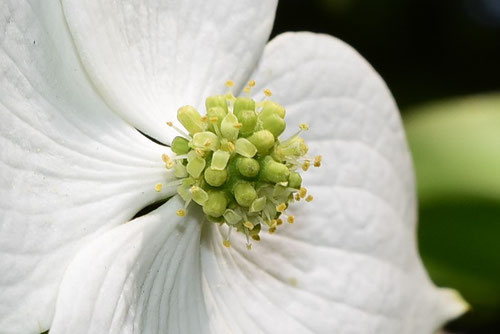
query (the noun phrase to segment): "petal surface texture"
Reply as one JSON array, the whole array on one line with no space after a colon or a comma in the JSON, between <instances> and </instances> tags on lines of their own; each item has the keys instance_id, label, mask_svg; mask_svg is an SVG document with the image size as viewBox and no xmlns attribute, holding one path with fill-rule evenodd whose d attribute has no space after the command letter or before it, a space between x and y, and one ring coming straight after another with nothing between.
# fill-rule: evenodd
<instances>
[{"instance_id":1,"label":"petal surface texture","mask_svg":"<svg viewBox=\"0 0 500 334\"><path fill-rule=\"evenodd\" d=\"M134 0L117 1L99 0L82 1L77 0L62 0L69 26L81 58L89 76L108 105L138 129L167 144L172 138L171 133L164 132L165 122L175 120L177 108L187 104L204 109L204 99L209 95L224 93L224 82L229 79L242 84L254 67L269 36L273 21L277 0L251 0L234 1L230 0L155 0L148 1Z\"/></svg>"},{"instance_id":2,"label":"petal surface texture","mask_svg":"<svg viewBox=\"0 0 500 334\"><path fill-rule=\"evenodd\" d=\"M62 284L56 313L50 334L78 334L94 333L98 334L201 333L207 333L207 317L204 306L200 277L200 240L202 215L196 210L182 218L171 213L185 204L176 196L157 210L112 230L91 243L79 253L69 267Z\"/></svg>"},{"instance_id":3,"label":"petal surface texture","mask_svg":"<svg viewBox=\"0 0 500 334\"><path fill-rule=\"evenodd\" d=\"M49 328L53 316L58 287L67 264L81 246L96 235L131 219L141 208L173 192L165 186L161 194L154 191L155 184L166 182L169 178L161 160L162 148L146 138L116 115L104 104L87 79L80 64L64 21L62 9L58 1L4 1L0 3L0 271L0 332L5 333L39 333Z\"/></svg>"},{"instance_id":4,"label":"petal surface texture","mask_svg":"<svg viewBox=\"0 0 500 334\"><path fill-rule=\"evenodd\" d=\"M295 132L301 122L309 123L311 130L303 135L308 141L310 155L323 154L323 163L320 169L311 168L304 176L304 184L315 197L311 203L299 202L290 206L297 222L279 228L273 236L263 232L262 241L254 244L251 251L247 251L244 239L232 233L233 248L227 249L221 245L226 232L213 226L202 234L202 253L203 286L212 333L432 333L447 320L461 313L466 306L452 290L438 289L430 282L418 256L415 240L415 193L412 167L398 110L385 84L375 72L353 49L332 37L307 33L292 33L279 36L268 44L260 63L252 78L257 81L256 92L268 87L274 93L272 99L286 106L288 133Z\"/></svg>"}]
</instances>

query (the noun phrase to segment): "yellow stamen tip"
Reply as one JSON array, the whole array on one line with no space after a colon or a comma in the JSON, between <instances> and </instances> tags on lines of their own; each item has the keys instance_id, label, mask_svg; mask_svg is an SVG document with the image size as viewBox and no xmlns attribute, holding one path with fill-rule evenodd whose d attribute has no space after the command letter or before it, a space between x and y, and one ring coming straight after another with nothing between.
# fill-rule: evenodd
<instances>
[{"instance_id":1,"label":"yellow stamen tip","mask_svg":"<svg viewBox=\"0 0 500 334\"><path fill-rule=\"evenodd\" d=\"M308 195L305 200L308 202L310 202L315 198L311 195Z\"/></svg>"},{"instance_id":2,"label":"yellow stamen tip","mask_svg":"<svg viewBox=\"0 0 500 334\"><path fill-rule=\"evenodd\" d=\"M208 116L204 116L202 117L201 118L202 123L203 122L207 122L208 118Z\"/></svg>"},{"instance_id":3,"label":"yellow stamen tip","mask_svg":"<svg viewBox=\"0 0 500 334\"><path fill-rule=\"evenodd\" d=\"M230 248L231 247L231 243L230 240L225 240L221 243L227 248Z\"/></svg>"},{"instance_id":4,"label":"yellow stamen tip","mask_svg":"<svg viewBox=\"0 0 500 334\"><path fill-rule=\"evenodd\" d=\"M234 126L234 128L240 129L242 127L242 123L235 123Z\"/></svg>"},{"instance_id":5,"label":"yellow stamen tip","mask_svg":"<svg viewBox=\"0 0 500 334\"><path fill-rule=\"evenodd\" d=\"M166 168L169 169L173 168L175 164L173 161L169 161L167 162L166 163Z\"/></svg>"},{"instance_id":6,"label":"yellow stamen tip","mask_svg":"<svg viewBox=\"0 0 500 334\"><path fill-rule=\"evenodd\" d=\"M251 80L248 82L248 86L250 87L254 87L256 85L256 81L255 80Z\"/></svg>"},{"instance_id":7,"label":"yellow stamen tip","mask_svg":"<svg viewBox=\"0 0 500 334\"><path fill-rule=\"evenodd\" d=\"M263 91L266 96L268 97L272 96L272 91L269 89L264 89L264 91Z\"/></svg>"},{"instance_id":8,"label":"yellow stamen tip","mask_svg":"<svg viewBox=\"0 0 500 334\"><path fill-rule=\"evenodd\" d=\"M157 192L161 192L161 191L163 187L163 185L159 183L155 185L155 191Z\"/></svg>"},{"instance_id":9,"label":"yellow stamen tip","mask_svg":"<svg viewBox=\"0 0 500 334\"><path fill-rule=\"evenodd\" d=\"M310 161L308 160L306 160L302 165L302 169L303 171L307 171L309 169L310 165Z\"/></svg>"},{"instance_id":10,"label":"yellow stamen tip","mask_svg":"<svg viewBox=\"0 0 500 334\"><path fill-rule=\"evenodd\" d=\"M244 226L250 230L253 230L254 226L250 221L247 221L243 223Z\"/></svg>"},{"instance_id":11,"label":"yellow stamen tip","mask_svg":"<svg viewBox=\"0 0 500 334\"><path fill-rule=\"evenodd\" d=\"M305 198L307 194L307 189L303 187L301 187L299 191L299 195L301 198Z\"/></svg>"},{"instance_id":12,"label":"yellow stamen tip","mask_svg":"<svg viewBox=\"0 0 500 334\"><path fill-rule=\"evenodd\" d=\"M277 206L276 207L276 211L280 212L284 212L286 208L286 204L284 203L282 203Z\"/></svg>"},{"instance_id":13,"label":"yellow stamen tip","mask_svg":"<svg viewBox=\"0 0 500 334\"><path fill-rule=\"evenodd\" d=\"M246 243L247 250L249 250L249 252L252 248L252 244L248 243L247 245Z\"/></svg>"},{"instance_id":14,"label":"yellow stamen tip","mask_svg":"<svg viewBox=\"0 0 500 334\"><path fill-rule=\"evenodd\" d=\"M300 195L297 193L296 193L294 197L296 201L300 201L301 199Z\"/></svg>"},{"instance_id":15,"label":"yellow stamen tip","mask_svg":"<svg viewBox=\"0 0 500 334\"><path fill-rule=\"evenodd\" d=\"M251 91L251 87L248 86L246 87L242 90L246 93L250 93Z\"/></svg>"},{"instance_id":16,"label":"yellow stamen tip","mask_svg":"<svg viewBox=\"0 0 500 334\"><path fill-rule=\"evenodd\" d=\"M309 130L309 125L306 123L301 123L299 126L300 129L305 131Z\"/></svg>"},{"instance_id":17,"label":"yellow stamen tip","mask_svg":"<svg viewBox=\"0 0 500 334\"><path fill-rule=\"evenodd\" d=\"M270 233L268 234L274 234L276 231L276 227L273 227L269 228L268 232Z\"/></svg>"},{"instance_id":18,"label":"yellow stamen tip","mask_svg":"<svg viewBox=\"0 0 500 334\"><path fill-rule=\"evenodd\" d=\"M184 209L180 209L176 211L176 215L177 215L181 217L185 217L186 215L186 211Z\"/></svg>"},{"instance_id":19,"label":"yellow stamen tip","mask_svg":"<svg viewBox=\"0 0 500 334\"><path fill-rule=\"evenodd\" d=\"M218 121L218 117L214 116L210 117L209 116L209 121L212 123L217 123Z\"/></svg>"},{"instance_id":20,"label":"yellow stamen tip","mask_svg":"<svg viewBox=\"0 0 500 334\"><path fill-rule=\"evenodd\" d=\"M276 227L277 225L277 221L278 220L274 219L272 220L271 221L271 227Z\"/></svg>"},{"instance_id":21,"label":"yellow stamen tip","mask_svg":"<svg viewBox=\"0 0 500 334\"><path fill-rule=\"evenodd\" d=\"M170 158L167 154L162 154L162 160L166 163L167 163L172 160Z\"/></svg>"},{"instance_id":22,"label":"yellow stamen tip","mask_svg":"<svg viewBox=\"0 0 500 334\"><path fill-rule=\"evenodd\" d=\"M295 221L295 217L293 215L289 215L291 216L288 216L287 221L288 223L293 224Z\"/></svg>"},{"instance_id":23,"label":"yellow stamen tip","mask_svg":"<svg viewBox=\"0 0 500 334\"><path fill-rule=\"evenodd\" d=\"M235 147L233 143L231 142L228 143L228 148L230 152L234 152L235 151Z\"/></svg>"},{"instance_id":24,"label":"yellow stamen tip","mask_svg":"<svg viewBox=\"0 0 500 334\"><path fill-rule=\"evenodd\" d=\"M276 222L278 226L283 224L283 220L280 218L279 217L276 221Z\"/></svg>"},{"instance_id":25,"label":"yellow stamen tip","mask_svg":"<svg viewBox=\"0 0 500 334\"><path fill-rule=\"evenodd\" d=\"M235 85L234 82L235 81L229 80L227 81L226 82L226 86L229 87L233 87Z\"/></svg>"},{"instance_id":26,"label":"yellow stamen tip","mask_svg":"<svg viewBox=\"0 0 500 334\"><path fill-rule=\"evenodd\" d=\"M253 235L251 236L253 240L258 241L260 241L260 236L258 235Z\"/></svg>"},{"instance_id":27,"label":"yellow stamen tip","mask_svg":"<svg viewBox=\"0 0 500 334\"><path fill-rule=\"evenodd\" d=\"M173 123L170 121L169 121L165 123L167 124L167 125L171 127L173 127Z\"/></svg>"}]
</instances>

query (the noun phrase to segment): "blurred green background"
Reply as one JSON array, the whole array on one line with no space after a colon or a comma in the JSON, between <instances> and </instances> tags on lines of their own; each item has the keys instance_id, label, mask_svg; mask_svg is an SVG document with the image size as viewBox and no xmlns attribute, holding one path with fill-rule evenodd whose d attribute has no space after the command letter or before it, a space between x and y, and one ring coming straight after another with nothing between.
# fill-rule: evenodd
<instances>
[{"instance_id":1,"label":"blurred green background","mask_svg":"<svg viewBox=\"0 0 500 334\"><path fill-rule=\"evenodd\" d=\"M282 0L279 4L273 36L282 32L306 30L331 34L351 44L370 62L386 81L401 109L416 168L419 197L419 245L422 256L432 278L438 285L454 287L459 290L472 307L471 311L461 318L450 323L446 329L452 333L500 333L500 0L376 0Z\"/></svg>"}]
</instances>

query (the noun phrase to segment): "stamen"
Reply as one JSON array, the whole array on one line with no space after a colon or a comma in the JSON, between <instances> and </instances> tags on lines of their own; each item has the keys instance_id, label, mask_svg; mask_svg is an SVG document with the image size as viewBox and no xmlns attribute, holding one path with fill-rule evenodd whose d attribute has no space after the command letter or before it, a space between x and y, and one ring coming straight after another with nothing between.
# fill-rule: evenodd
<instances>
[{"instance_id":1,"label":"stamen","mask_svg":"<svg viewBox=\"0 0 500 334\"><path fill-rule=\"evenodd\" d=\"M271 90L266 88L263 92L265 96L270 97L272 96L272 92Z\"/></svg>"},{"instance_id":2,"label":"stamen","mask_svg":"<svg viewBox=\"0 0 500 334\"><path fill-rule=\"evenodd\" d=\"M287 218L287 222L291 224L293 224L295 221L295 216L291 215L290 214Z\"/></svg>"},{"instance_id":3,"label":"stamen","mask_svg":"<svg viewBox=\"0 0 500 334\"><path fill-rule=\"evenodd\" d=\"M299 191L299 194L301 198L305 198L307 194L307 189L303 187L301 187Z\"/></svg>"},{"instance_id":4,"label":"stamen","mask_svg":"<svg viewBox=\"0 0 500 334\"><path fill-rule=\"evenodd\" d=\"M185 217L186 215L186 211L184 209L180 209L176 211L176 215L177 215L181 217Z\"/></svg>"},{"instance_id":5,"label":"stamen","mask_svg":"<svg viewBox=\"0 0 500 334\"><path fill-rule=\"evenodd\" d=\"M316 157L315 155L314 162L314 167L320 167L321 165L322 160L322 156L321 155L317 155Z\"/></svg>"},{"instance_id":6,"label":"stamen","mask_svg":"<svg viewBox=\"0 0 500 334\"><path fill-rule=\"evenodd\" d=\"M234 81L230 80L227 80L226 82L226 86L229 87L234 87L235 83L234 85Z\"/></svg>"},{"instance_id":7,"label":"stamen","mask_svg":"<svg viewBox=\"0 0 500 334\"><path fill-rule=\"evenodd\" d=\"M305 199L308 203L309 202L313 201L314 197L312 195L308 195Z\"/></svg>"},{"instance_id":8,"label":"stamen","mask_svg":"<svg viewBox=\"0 0 500 334\"><path fill-rule=\"evenodd\" d=\"M279 217L276 221L276 224L279 226L283 224L283 220L280 218Z\"/></svg>"},{"instance_id":9,"label":"stamen","mask_svg":"<svg viewBox=\"0 0 500 334\"><path fill-rule=\"evenodd\" d=\"M254 228L254 224L253 224L249 221L245 221L243 224L244 226L250 230L253 230Z\"/></svg>"},{"instance_id":10,"label":"stamen","mask_svg":"<svg viewBox=\"0 0 500 334\"><path fill-rule=\"evenodd\" d=\"M270 227L268 231L270 235L271 234L274 234L276 231L276 227Z\"/></svg>"},{"instance_id":11,"label":"stamen","mask_svg":"<svg viewBox=\"0 0 500 334\"><path fill-rule=\"evenodd\" d=\"M157 192L161 192L161 191L163 187L164 186L160 183L159 183L155 185L155 191Z\"/></svg>"},{"instance_id":12,"label":"stamen","mask_svg":"<svg viewBox=\"0 0 500 334\"><path fill-rule=\"evenodd\" d=\"M286 209L286 204L284 203L282 203L277 206L276 207L276 211L280 212L284 212Z\"/></svg>"},{"instance_id":13,"label":"stamen","mask_svg":"<svg viewBox=\"0 0 500 334\"><path fill-rule=\"evenodd\" d=\"M302 165L301 167L303 171L307 171L308 170L310 166L310 162L309 160L305 160Z\"/></svg>"},{"instance_id":14,"label":"stamen","mask_svg":"<svg viewBox=\"0 0 500 334\"><path fill-rule=\"evenodd\" d=\"M222 243L226 248L230 248L231 246L231 241L226 239L226 241L225 239Z\"/></svg>"},{"instance_id":15,"label":"stamen","mask_svg":"<svg viewBox=\"0 0 500 334\"><path fill-rule=\"evenodd\" d=\"M166 124L170 127L171 127L176 131L183 137L190 140L192 139L190 135L185 132L181 129L176 126L170 121L166 122Z\"/></svg>"},{"instance_id":16,"label":"stamen","mask_svg":"<svg viewBox=\"0 0 500 334\"><path fill-rule=\"evenodd\" d=\"M310 130L309 129L309 125L306 123L301 123L299 126L300 129L304 131Z\"/></svg>"}]
</instances>

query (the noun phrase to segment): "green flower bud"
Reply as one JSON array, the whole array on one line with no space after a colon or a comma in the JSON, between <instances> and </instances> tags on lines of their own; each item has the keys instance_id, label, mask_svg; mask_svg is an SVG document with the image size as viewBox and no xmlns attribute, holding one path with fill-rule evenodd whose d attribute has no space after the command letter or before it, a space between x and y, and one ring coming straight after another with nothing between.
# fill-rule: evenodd
<instances>
[{"instance_id":1,"label":"green flower bud","mask_svg":"<svg viewBox=\"0 0 500 334\"><path fill-rule=\"evenodd\" d=\"M174 176L176 176L178 178L183 178L188 176L188 174L185 166L179 161L176 162L174 169Z\"/></svg>"},{"instance_id":2,"label":"green flower bud","mask_svg":"<svg viewBox=\"0 0 500 334\"><path fill-rule=\"evenodd\" d=\"M243 176L248 177L254 177L258 175L260 168L260 166L257 160L250 158L245 157L241 157L237 159L237 161L236 166L238 170Z\"/></svg>"},{"instance_id":3,"label":"green flower bud","mask_svg":"<svg viewBox=\"0 0 500 334\"><path fill-rule=\"evenodd\" d=\"M208 194L208 200L204 203L203 208L203 212L207 215L217 218L223 215L226 209L228 202L227 198L224 192L220 191L209 191Z\"/></svg>"},{"instance_id":4,"label":"green flower bud","mask_svg":"<svg viewBox=\"0 0 500 334\"><path fill-rule=\"evenodd\" d=\"M269 156L265 156L261 161L261 170L259 176L259 178L265 181L276 183L283 182L287 181L290 174L288 167L281 163L277 162Z\"/></svg>"},{"instance_id":5,"label":"green flower bud","mask_svg":"<svg viewBox=\"0 0 500 334\"><path fill-rule=\"evenodd\" d=\"M275 141L273 134L270 131L266 130L261 130L256 132L249 137L247 139L256 147L257 151L258 154L262 155L267 154L274 145Z\"/></svg>"},{"instance_id":6,"label":"green flower bud","mask_svg":"<svg viewBox=\"0 0 500 334\"><path fill-rule=\"evenodd\" d=\"M261 197L256 199L255 199L250 206L249 211L250 212L259 212L263 210L265 208L266 204L266 199L265 197Z\"/></svg>"},{"instance_id":7,"label":"green flower bud","mask_svg":"<svg viewBox=\"0 0 500 334\"><path fill-rule=\"evenodd\" d=\"M295 172L291 172L288 179L288 187L296 189L300 189L302 182L302 178L299 173Z\"/></svg>"},{"instance_id":8,"label":"green flower bud","mask_svg":"<svg viewBox=\"0 0 500 334\"><path fill-rule=\"evenodd\" d=\"M226 210L223 215L225 219L226 222L231 225L235 225L240 221L241 221L243 217L238 214L234 211L230 209L226 209Z\"/></svg>"},{"instance_id":9,"label":"green flower bud","mask_svg":"<svg viewBox=\"0 0 500 334\"><path fill-rule=\"evenodd\" d=\"M201 116L195 108L191 106L184 106L179 109L177 113L177 118L184 127L191 135L195 133L203 131L204 127L201 118Z\"/></svg>"},{"instance_id":10,"label":"green flower bud","mask_svg":"<svg viewBox=\"0 0 500 334\"><path fill-rule=\"evenodd\" d=\"M228 162L230 157L230 153L226 151L218 150L213 154L211 165L211 167L215 170L224 170L227 165Z\"/></svg>"},{"instance_id":11,"label":"green flower bud","mask_svg":"<svg viewBox=\"0 0 500 334\"><path fill-rule=\"evenodd\" d=\"M251 158L252 157L257 153L257 148L248 140L244 138L239 138L235 143L235 152L245 157Z\"/></svg>"},{"instance_id":12,"label":"green flower bud","mask_svg":"<svg viewBox=\"0 0 500 334\"><path fill-rule=\"evenodd\" d=\"M242 110L237 114L235 113L236 117L237 115L238 120L242 125L240 129L239 130L240 135L244 136L248 136L252 134L254 131L257 124L257 120L258 120L256 112L253 110Z\"/></svg>"},{"instance_id":13,"label":"green flower bud","mask_svg":"<svg viewBox=\"0 0 500 334\"><path fill-rule=\"evenodd\" d=\"M262 109L260 113L259 112L259 117L260 119L264 119L271 115L276 115L283 119L284 118L286 113L284 108L280 105L272 101L267 100L269 101L265 101Z\"/></svg>"},{"instance_id":14,"label":"green flower bud","mask_svg":"<svg viewBox=\"0 0 500 334\"><path fill-rule=\"evenodd\" d=\"M222 136L229 140L234 140L238 139L239 127L237 127L238 121L237 117L233 114L229 112L224 118L221 124L221 130Z\"/></svg>"},{"instance_id":15,"label":"green flower bud","mask_svg":"<svg viewBox=\"0 0 500 334\"><path fill-rule=\"evenodd\" d=\"M268 130L273 134L275 138L278 138L284 131L286 127L286 124L283 118L281 118L276 114L274 114L262 119L262 125L264 129Z\"/></svg>"},{"instance_id":16,"label":"green flower bud","mask_svg":"<svg viewBox=\"0 0 500 334\"><path fill-rule=\"evenodd\" d=\"M192 186L190 189L193 201L194 201L199 204L202 205L208 200L208 194L201 188L197 186Z\"/></svg>"},{"instance_id":17,"label":"green flower bud","mask_svg":"<svg viewBox=\"0 0 500 334\"><path fill-rule=\"evenodd\" d=\"M234 106L233 111L238 118L239 118L239 113L243 110L248 110L255 111L255 102L252 98L246 97L238 97L234 103Z\"/></svg>"},{"instance_id":18,"label":"green flower bud","mask_svg":"<svg viewBox=\"0 0 500 334\"><path fill-rule=\"evenodd\" d=\"M210 150L215 151L219 148L220 144L219 139L215 133L207 131L202 131L204 132L199 132L194 134L193 139L193 143L195 147L198 147L206 150Z\"/></svg>"},{"instance_id":19,"label":"green flower bud","mask_svg":"<svg viewBox=\"0 0 500 334\"><path fill-rule=\"evenodd\" d=\"M228 175L227 171L225 169L221 170L217 170L212 168L213 167L209 167L205 169L204 174L204 178L207 183L212 186L217 187L222 185L226 182Z\"/></svg>"},{"instance_id":20,"label":"green flower bud","mask_svg":"<svg viewBox=\"0 0 500 334\"><path fill-rule=\"evenodd\" d=\"M295 136L283 142L278 145L275 151L277 155L281 158L288 156L303 157L308 151L308 147L304 140L300 136Z\"/></svg>"},{"instance_id":21,"label":"green flower bud","mask_svg":"<svg viewBox=\"0 0 500 334\"><path fill-rule=\"evenodd\" d=\"M239 182L234 186L233 191L236 200L238 204L245 207L249 207L252 203L257 197L257 194L254 188L250 183L244 182Z\"/></svg>"},{"instance_id":22,"label":"green flower bud","mask_svg":"<svg viewBox=\"0 0 500 334\"><path fill-rule=\"evenodd\" d=\"M192 177L197 178L200 176L204 169L206 165L206 160L198 156L191 158L186 167L187 172L192 176Z\"/></svg>"},{"instance_id":23,"label":"green flower bud","mask_svg":"<svg viewBox=\"0 0 500 334\"><path fill-rule=\"evenodd\" d=\"M172 151L177 154L180 155L186 154L190 151L189 142L186 138L178 136L173 139L171 146Z\"/></svg>"},{"instance_id":24,"label":"green flower bud","mask_svg":"<svg viewBox=\"0 0 500 334\"><path fill-rule=\"evenodd\" d=\"M217 120L216 124L220 129L221 123L222 121L227 114L227 111L220 107L212 107L214 108L210 108L207 112L208 122L208 129L211 131L215 131L214 125L212 124L211 119L215 117Z\"/></svg>"},{"instance_id":25,"label":"green flower bud","mask_svg":"<svg viewBox=\"0 0 500 334\"><path fill-rule=\"evenodd\" d=\"M226 96L222 95L214 95L216 96L211 96L207 98L205 103L206 109L208 114L211 108L221 108L224 113L224 115L227 114L228 110L228 106ZM222 120L223 116L221 119Z\"/></svg>"}]
</instances>

